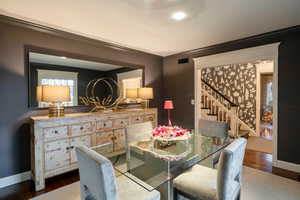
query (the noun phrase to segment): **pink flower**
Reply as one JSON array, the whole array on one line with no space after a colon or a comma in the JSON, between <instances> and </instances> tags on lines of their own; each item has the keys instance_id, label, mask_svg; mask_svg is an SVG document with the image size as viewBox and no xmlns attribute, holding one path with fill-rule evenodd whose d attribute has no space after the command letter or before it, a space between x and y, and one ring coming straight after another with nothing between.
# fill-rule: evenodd
<instances>
[{"instance_id":1,"label":"pink flower","mask_svg":"<svg viewBox=\"0 0 300 200\"><path fill-rule=\"evenodd\" d=\"M190 133L186 130L177 126L157 126L152 132L152 136L155 137L168 138L179 137Z\"/></svg>"}]
</instances>

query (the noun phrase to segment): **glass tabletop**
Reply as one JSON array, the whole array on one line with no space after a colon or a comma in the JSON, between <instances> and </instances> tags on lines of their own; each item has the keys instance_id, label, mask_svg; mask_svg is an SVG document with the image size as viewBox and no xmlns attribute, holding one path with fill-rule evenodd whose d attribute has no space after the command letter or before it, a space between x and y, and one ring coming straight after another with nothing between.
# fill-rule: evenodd
<instances>
[{"instance_id":1,"label":"glass tabletop","mask_svg":"<svg viewBox=\"0 0 300 200\"><path fill-rule=\"evenodd\" d=\"M110 159L112 162L116 171L129 178L149 191L153 190L176 177L196 164L203 163L209 167L213 167L214 163L214 158L216 158L220 151L230 143L226 138L220 138L204 136L200 133L196 132L192 132L189 138L183 140L169 141L159 141L151 139L150 138L145 140L133 141L128 144L126 155L122 156L118 156ZM105 156L101 150L102 149L95 147L94 150Z\"/></svg>"}]
</instances>

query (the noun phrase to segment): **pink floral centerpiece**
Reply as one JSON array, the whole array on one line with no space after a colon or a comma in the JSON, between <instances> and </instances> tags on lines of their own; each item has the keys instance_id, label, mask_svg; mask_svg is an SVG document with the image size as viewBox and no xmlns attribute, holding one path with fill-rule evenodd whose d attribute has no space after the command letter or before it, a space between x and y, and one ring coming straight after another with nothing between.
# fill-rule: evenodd
<instances>
[{"instance_id":1,"label":"pink floral centerpiece","mask_svg":"<svg viewBox=\"0 0 300 200\"><path fill-rule=\"evenodd\" d=\"M187 130L177 126L168 126L162 125L164 126L159 126L155 128L152 132L152 138L156 140L168 141L183 140L187 140L190 136L190 132Z\"/></svg>"}]
</instances>

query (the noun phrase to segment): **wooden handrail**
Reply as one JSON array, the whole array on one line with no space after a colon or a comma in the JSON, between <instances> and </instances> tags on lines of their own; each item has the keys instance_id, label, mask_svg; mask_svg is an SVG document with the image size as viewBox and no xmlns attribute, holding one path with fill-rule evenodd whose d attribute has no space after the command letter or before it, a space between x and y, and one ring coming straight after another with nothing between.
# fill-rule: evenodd
<instances>
[{"instance_id":1,"label":"wooden handrail","mask_svg":"<svg viewBox=\"0 0 300 200\"><path fill-rule=\"evenodd\" d=\"M210 96L208 97L213 100L220 108L222 110L227 112L231 117L231 127L233 132L232 133L233 135L231 136L239 136L238 124L242 124L247 130L251 132L251 135L256 135L256 131L251 128L243 121L238 117L237 110L232 108L230 109L225 106L220 102L206 90L204 89L202 89L204 95Z\"/></svg>"},{"instance_id":2,"label":"wooden handrail","mask_svg":"<svg viewBox=\"0 0 300 200\"><path fill-rule=\"evenodd\" d=\"M238 105L232 102L225 96L217 90L207 82L203 79L200 80L212 90L224 99L231 105L229 106L238 107Z\"/></svg>"}]
</instances>

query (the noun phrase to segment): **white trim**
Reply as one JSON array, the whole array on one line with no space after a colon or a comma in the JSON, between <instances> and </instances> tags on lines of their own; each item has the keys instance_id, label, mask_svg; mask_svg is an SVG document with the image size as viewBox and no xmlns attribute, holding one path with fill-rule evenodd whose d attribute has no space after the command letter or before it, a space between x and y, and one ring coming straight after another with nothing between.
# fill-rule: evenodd
<instances>
[{"instance_id":1,"label":"white trim","mask_svg":"<svg viewBox=\"0 0 300 200\"><path fill-rule=\"evenodd\" d=\"M120 82L124 79L139 78L143 79L142 78L143 74L143 70L142 69L139 69L130 71L126 72L118 73L117 72L118 82Z\"/></svg>"},{"instance_id":2,"label":"white trim","mask_svg":"<svg viewBox=\"0 0 300 200\"><path fill-rule=\"evenodd\" d=\"M40 75L42 78L47 77L45 78L58 79L70 79L74 80L78 78L78 72L74 72L64 71L51 70L37 69L39 82L40 85Z\"/></svg>"},{"instance_id":3,"label":"white trim","mask_svg":"<svg viewBox=\"0 0 300 200\"><path fill-rule=\"evenodd\" d=\"M30 171L26 171L26 172L21 173L6 177L2 178L0 178L0 188L2 188L15 184L29 180L31 180L31 173Z\"/></svg>"},{"instance_id":4,"label":"white trim","mask_svg":"<svg viewBox=\"0 0 300 200\"><path fill-rule=\"evenodd\" d=\"M300 165L298 164L296 164L284 161L279 160L277 161L277 165L276 167L284 169L291 171L293 171L299 173L300 173Z\"/></svg>"},{"instance_id":5,"label":"white trim","mask_svg":"<svg viewBox=\"0 0 300 200\"><path fill-rule=\"evenodd\" d=\"M277 58L278 58L278 47L280 43L273 43L275 44L264 45L266 46L261 46L234 51L218 54L203 57L195 58L193 59L197 68L209 67L213 67L221 65L237 64L250 62L262 60L273 60Z\"/></svg>"},{"instance_id":6,"label":"white trim","mask_svg":"<svg viewBox=\"0 0 300 200\"><path fill-rule=\"evenodd\" d=\"M199 81L201 74L198 72L204 67L211 67L223 65L243 63L256 61L263 60L274 60L273 87L273 166L278 167L282 166L283 161L278 161L277 145L278 141L278 79L278 48L280 43L268 44L270 45L261 46L234 51L197 58L194 58L195 66L194 64L195 70L195 106L195 128L198 127L197 123L200 116L200 112L198 111L200 107L200 103L201 96L199 88ZM289 162L284 162L286 169L293 171L300 170L300 166Z\"/></svg>"}]
</instances>

